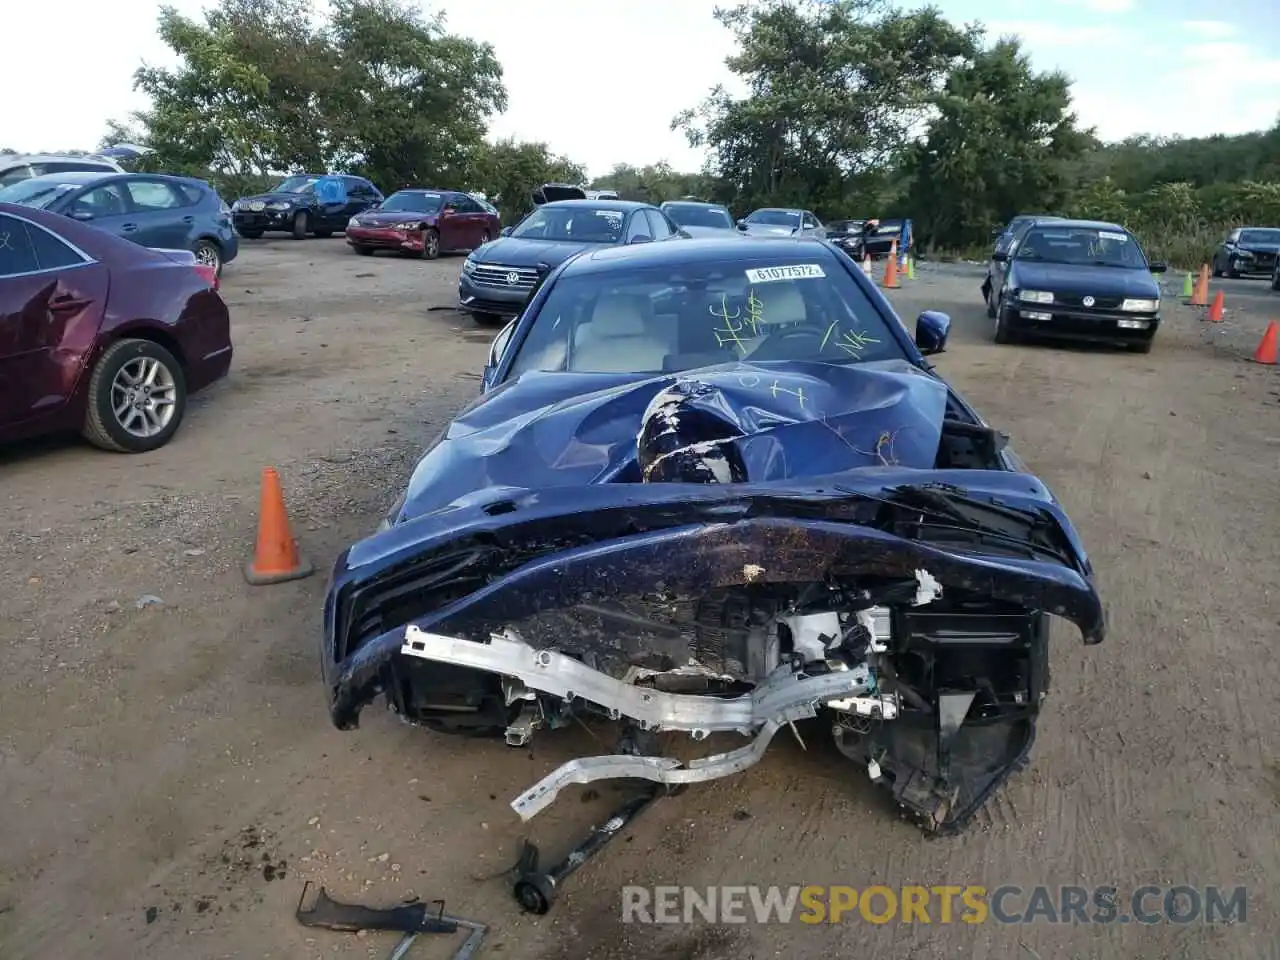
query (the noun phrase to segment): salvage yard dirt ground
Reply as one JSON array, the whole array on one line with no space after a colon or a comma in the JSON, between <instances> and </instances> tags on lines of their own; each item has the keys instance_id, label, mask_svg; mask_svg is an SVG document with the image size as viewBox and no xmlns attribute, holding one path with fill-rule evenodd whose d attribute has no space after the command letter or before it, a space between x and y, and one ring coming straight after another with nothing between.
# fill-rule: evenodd
<instances>
[{"instance_id":1,"label":"salvage yard dirt ground","mask_svg":"<svg viewBox=\"0 0 1280 960\"><path fill-rule=\"evenodd\" d=\"M574 753L601 750L584 730L539 738L529 750L431 735L370 707L359 732L339 733L328 722L317 658L326 569L343 546L374 528L421 451L474 392L490 335L450 310L459 262L354 257L340 240L247 242L224 278L237 352L231 378L197 398L175 442L151 456L110 456L71 440L0 450L0 955L7 959L386 957L396 938L306 931L291 916L304 880L320 881L339 899L387 905L413 892L494 927L481 957L703 960L859 956L893 958L1213 958L1276 956L1278 893L1280 621L1280 375L1207 340L1191 309L1175 306L1149 357L1108 350L992 345L973 267L925 266L892 297L907 323L929 306L953 315L952 345L938 366L1056 490L1090 547L1111 617L1108 641L1091 649L1063 628L1052 651L1054 686L1031 761L960 839L932 840L887 813L862 772L810 734L808 752L781 736L757 769L656 804L616 846L575 876L548 918L520 916L501 877L527 830L552 854L610 808L615 792L571 790L526 829L507 806L513 796ZM1249 887L1247 922L1229 925L1002 926L870 924L852 915L839 925L622 926L622 884L1117 885L1124 896L1140 884ZM296 535L321 572L303 582L252 589L240 574L253 541L262 466L279 467ZM1250 350L1266 318L1260 296L1234 318ZM459 941L422 937L409 957L447 958Z\"/></svg>"}]
</instances>

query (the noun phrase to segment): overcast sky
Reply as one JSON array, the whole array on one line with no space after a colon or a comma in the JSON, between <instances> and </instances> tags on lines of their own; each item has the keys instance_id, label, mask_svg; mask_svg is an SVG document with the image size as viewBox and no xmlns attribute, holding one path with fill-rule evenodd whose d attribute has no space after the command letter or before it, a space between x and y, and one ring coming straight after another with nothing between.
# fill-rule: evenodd
<instances>
[{"instance_id":1,"label":"overcast sky","mask_svg":"<svg viewBox=\"0 0 1280 960\"><path fill-rule=\"evenodd\" d=\"M713 0L442 0L424 6L446 11L450 30L492 43L505 69L510 101L508 112L493 122L493 135L545 141L598 175L617 162L640 164L665 160L682 169L697 169L703 157L668 127L673 114L698 102L712 85L728 78L722 62L732 48L731 37L712 19ZM1270 127L1280 112L1280 2L1269 0L1220 8L1195 0L944 0L938 4L956 23L982 19L993 33L1020 34L1037 68L1061 68L1074 78L1077 109L1082 121L1109 139L1136 133L1199 135L1242 132ZM2 20L6 37L34 40L5 43L6 76L35 79L29 96L9 92L0 99L0 145L22 150L94 148L109 117L121 118L145 104L131 89L131 74L140 62L165 63L170 58L155 34L157 0L46 0L8 5ZM171 0L183 12L198 16L203 0Z\"/></svg>"}]
</instances>

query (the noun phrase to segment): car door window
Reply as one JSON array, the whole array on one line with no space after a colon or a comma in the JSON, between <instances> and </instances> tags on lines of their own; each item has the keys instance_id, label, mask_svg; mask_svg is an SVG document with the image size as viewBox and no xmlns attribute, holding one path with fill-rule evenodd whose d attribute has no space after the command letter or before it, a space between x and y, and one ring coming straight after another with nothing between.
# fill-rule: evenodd
<instances>
[{"instance_id":1,"label":"car door window","mask_svg":"<svg viewBox=\"0 0 1280 960\"><path fill-rule=\"evenodd\" d=\"M26 274L40 270L36 253L29 237L25 222L10 216L0 215L0 278Z\"/></svg>"},{"instance_id":2,"label":"car door window","mask_svg":"<svg viewBox=\"0 0 1280 960\"><path fill-rule=\"evenodd\" d=\"M86 258L51 232L38 226L27 224L27 232L40 270L55 270L77 265L86 262Z\"/></svg>"},{"instance_id":3,"label":"car door window","mask_svg":"<svg viewBox=\"0 0 1280 960\"><path fill-rule=\"evenodd\" d=\"M811 214L807 213L803 215L802 223L803 229L816 229L819 224L815 217Z\"/></svg>"},{"instance_id":4,"label":"car door window","mask_svg":"<svg viewBox=\"0 0 1280 960\"><path fill-rule=\"evenodd\" d=\"M27 179L32 176L32 171L30 167L26 165L21 165L7 170L2 174L0 174L0 187L7 186Z\"/></svg>"},{"instance_id":5,"label":"car door window","mask_svg":"<svg viewBox=\"0 0 1280 960\"><path fill-rule=\"evenodd\" d=\"M166 184L159 181L136 180L127 182L126 187L135 209L143 213L164 211L185 205L185 198L181 197Z\"/></svg>"},{"instance_id":6,"label":"car door window","mask_svg":"<svg viewBox=\"0 0 1280 960\"><path fill-rule=\"evenodd\" d=\"M129 202L120 183L111 183L88 191L77 198L71 205L68 212L72 215L81 214L88 214L96 218L124 215L129 212Z\"/></svg>"},{"instance_id":7,"label":"car door window","mask_svg":"<svg viewBox=\"0 0 1280 960\"><path fill-rule=\"evenodd\" d=\"M646 215L647 211L637 210L632 216L625 235L624 243L634 243L637 237L645 237L651 240L653 239L650 226Z\"/></svg>"},{"instance_id":8,"label":"car door window","mask_svg":"<svg viewBox=\"0 0 1280 960\"><path fill-rule=\"evenodd\" d=\"M645 213L649 221L652 239L656 241L668 239L675 234L665 215L657 210L646 210Z\"/></svg>"},{"instance_id":9,"label":"car door window","mask_svg":"<svg viewBox=\"0 0 1280 960\"><path fill-rule=\"evenodd\" d=\"M52 161L34 165L32 170L38 175L54 173L75 172L95 172L110 173L117 172L111 167L103 164L81 161Z\"/></svg>"}]
</instances>

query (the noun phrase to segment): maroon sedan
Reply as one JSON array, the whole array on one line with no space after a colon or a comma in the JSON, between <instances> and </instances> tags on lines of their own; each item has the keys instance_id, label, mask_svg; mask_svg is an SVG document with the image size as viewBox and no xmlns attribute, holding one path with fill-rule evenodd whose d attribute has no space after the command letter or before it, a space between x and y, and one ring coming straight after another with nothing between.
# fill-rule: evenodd
<instances>
[{"instance_id":1,"label":"maroon sedan","mask_svg":"<svg viewBox=\"0 0 1280 960\"><path fill-rule=\"evenodd\" d=\"M428 259L436 259L441 253L473 250L496 238L500 230L500 219L496 213L465 193L430 189L405 189L395 192L379 205L352 218L345 231L347 241L357 253L368 255L379 249L394 250Z\"/></svg>"},{"instance_id":2,"label":"maroon sedan","mask_svg":"<svg viewBox=\"0 0 1280 960\"><path fill-rule=\"evenodd\" d=\"M0 442L75 429L100 448L122 452L146 452L164 445L179 428L189 395L227 374L232 358L228 310L218 291L214 269L197 264L189 252L151 250L74 220L28 207L0 203Z\"/></svg>"}]
</instances>

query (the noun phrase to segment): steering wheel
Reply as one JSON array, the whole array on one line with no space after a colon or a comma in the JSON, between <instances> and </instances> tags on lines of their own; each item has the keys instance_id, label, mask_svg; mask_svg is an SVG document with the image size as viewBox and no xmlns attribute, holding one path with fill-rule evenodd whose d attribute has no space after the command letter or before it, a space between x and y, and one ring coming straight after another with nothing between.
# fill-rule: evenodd
<instances>
[{"instance_id":1,"label":"steering wheel","mask_svg":"<svg viewBox=\"0 0 1280 960\"><path fill-rule=\"evenodd\" d=\"M799 324L769 334L751 354L751 360L765 360L776 359L780 360L793 359L790 355L772 356L770 354L782 352L788 342L801 339L808 339L819 341L812 352L815 357L821 352L821 340L827 335L827 328L807 320Z\"/></svg>"}]
</instances>

